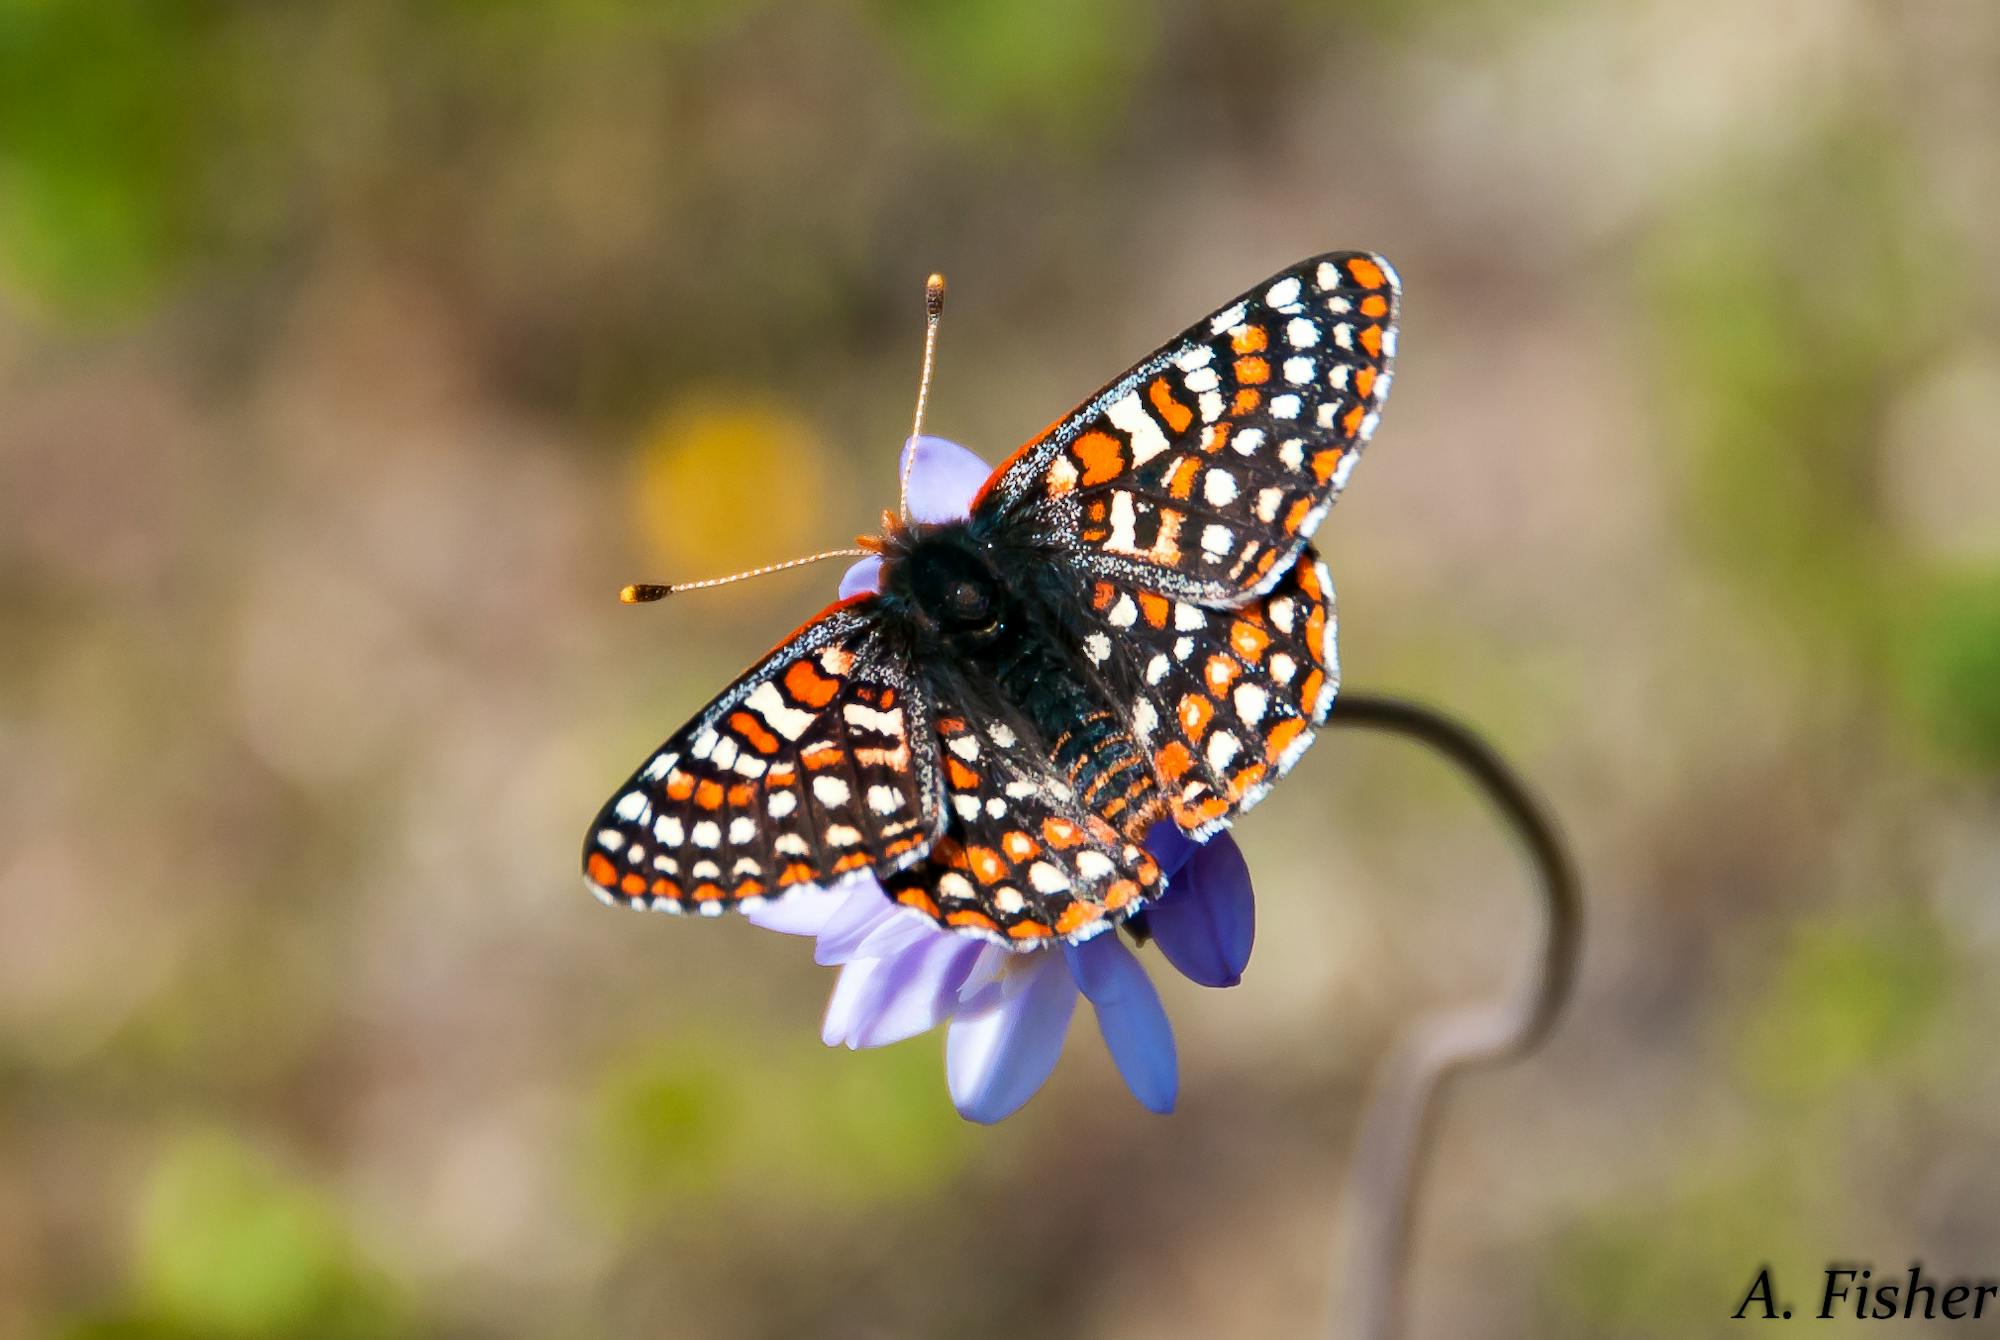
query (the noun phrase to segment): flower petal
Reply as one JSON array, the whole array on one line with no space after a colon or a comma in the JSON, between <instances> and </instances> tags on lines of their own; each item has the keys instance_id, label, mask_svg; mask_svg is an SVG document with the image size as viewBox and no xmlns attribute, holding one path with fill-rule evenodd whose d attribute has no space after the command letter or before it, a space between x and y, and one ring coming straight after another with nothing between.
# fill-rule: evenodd
<instances>
[{"instance_id":1,"label":"flower petal","mask_svg":"<svg viewBox=\"0 0 2000 1340\"><path fill-rule=\"evenodd\" d=\"M846 903L850 891L843 887L798 886L766 900L753 909L746 909L743 915L749 922L761 928L793 935L817 936L835 911Z\"/></svg>"},{"instance_id":2,"label":"flower petal","mask_svg":"<svg viewBox=\"0 0 2000 1340\"><path fill-rule=\"evenodd\" d=\"M1144 836L1143 845L1154 858L1164 876L1170 879L1179 872L1202 845L1186 835L1171 819L1163 819L1153 823Z\"/></svg>"},{"instance_id":3,"label":"flower petal","mask_svg":"<svg viewBox=\"0 0 2000 1340\"><path fill-rule=\"evenodd\" d=\"M1022 1106L1048 1078L1060 1055L1078 992L1062 957L1043 951L1011 970L1022 977L1021 990L1001 992L999 1001L981 1012L956 1016L948 1033L946 1056L948 1087L962 1117L984 1124L996 1123Z\"/></svg>"},{"instance_id":4,"label":"flower petal","mask_svg":"<svg viewBox=\"0 0 2000 1340\"><path fill-rule=\"evenodd\" d=\"M881 964L867 1006L845 1037L852 1048L878 1047L921 1034L952 1016L957 1007L957 990L981 948L958 937L935 936L891 958L873 961Z\"/></svg>"},{"instance_id":5,"label":"flower petal","mask_svg":"<svg viewBox=\"0 0 2000 1340\"><path fill-rule=\"evenodd\" d=\"M1170 1023L1157 992L1135 954L1115 935L1102 935L1079 945L1065 946L1070 972L1084 995L1093 1004L1101 1033L1131 1093L1150 1111L1163 1114L1173 1111L1178 1090L1177 1055Z\"/></svg>"},{"instance_id":6,"label":"flower petal","mask_svg":"<svg viewBox=\"0 0 2000 1340\"><path fill-rule=\"evenodd\" d=\"M843 576L838 589L838 598L845 600L859 594L877 592L880 588L881 558L872 555L857 561L848 568Z\"/></svg>"},{"instance_id":7,"label":"flower petal","mask_svg":"<svg viewBox=\"0 0 2000 1340\"><path fill-rule=\"evenodd\" d=\"M850 959L869 936L896 917L904 909L889 899L875 878L863 875L838 886L847 892L847 900L833 912L819 934L814 960L822 966L841 964Z\"/></svg>"},{"instance_id":8,"label":"flower petal","mask_svg":"<svg viewBox=\"0 0 2000 1340\"><path fill-rule=\"evenodd\" d=\"M858 959L842 966L828 1004L822 1030L822 1038L827 1047L847 1042L877 995L886 964L885 959Z\"/></svg>"},{"instance_id":9,"label":"flower petal","mask_svg":"<svg viewBox=\"0 0 2000 1340\"><path fill-rule=\"evenodd\" d=\"M1151 936L1172 965L1196 983L1217 988L1238 984L1254 944L1255 912L1249 872L1239 847L1227 833L1218 834L1198 849L1171 884L1166 894L1146 910Z\"/></svg>"},{"instance_id":10,"label":"flower petal","mask_svg":"<svg viewBox=\"0 0 2000 1340\"><path fill-rule=\"evenodd\" d=\"M971 451L944 438L922 436L906 442L902 456L906 461L914 450L914 460L908 461L908 504L911 517L917 521L936 523L960 520L969 514L971 502L992 472L992 468Z\"/></svg>"}]
</instances>

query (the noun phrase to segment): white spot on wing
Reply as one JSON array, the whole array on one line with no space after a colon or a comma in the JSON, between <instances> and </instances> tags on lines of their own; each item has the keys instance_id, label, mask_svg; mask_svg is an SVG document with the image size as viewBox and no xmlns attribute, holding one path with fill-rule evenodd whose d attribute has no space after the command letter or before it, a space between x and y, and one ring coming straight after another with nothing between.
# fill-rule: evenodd
<instances>
[{"instance_id":1,"label":"white spot on wing","mask_svg":"<svg viewBox=\"0 0 2000 1340\"><path fill-rule=\"evenodd\" d=\"M767 803L767 813L774 818L781 819L791 814L797 808L798 798L795 792L788 791L780 791L772 794Z\"/></svg>"},{"instance_id":2,"label":"white spot on wing","mask_svg":"<svg viewBox=\"0 0 2000 1340\"><path fill-rule=\"evenodd\" d=\"M1227 471L1212 466L1203 476L1204 495L1210 506L1225 507L1235 500L1238 490L1235 478Z\"/></svg>"},{"instance_id":3,"label":"white spot on wing","mask_svg":"<svg viewBox=\"0 0 2000 1340\"><path fill-rule=\"evenodd\" d=\"M814 797L821 803L830 806L838 806L846 804L851 799L851 792L847 783L839 778L823 775L813 779L812 786Z\"/></svg>"},{"instance_id":4,"label":"white spot on wing","mask_svg":"<svg viewBox=\"0 0 2000 1340\"><path fill-rule=\"evenodd\" d=\"M1131 442L1132 462L1134 466L1140 465L1167 450L1170 444L1159 426L1147 412L1137 392L1130 392L1106 407L1105 413L1110 422L1130 436Z\"/></svg>"},{"instance_id":5,"label":"white spot on wing","mask_svg":"<svg viewBox=\"0 0 2000 1340\"><path fill-rule=\"evenodd\" d=\"M634 789L620 797L614 811L620 818L630 822L642 822L641 816L649 812L649 802L645 793Z\"/></svg>"},{"instance_id":6,"label":"white spot on wing","mask_svg":"<svg viewBox=\"0 0 2000 1340\"><path fill-rule=\"evenodd\" d=\"M757 713L771 729L788 740L796 741L810 726L815 718L813 713L790 707L774 682L767 680L760 683L745 699L745 706Z\"/></svg>"}]
</instances>

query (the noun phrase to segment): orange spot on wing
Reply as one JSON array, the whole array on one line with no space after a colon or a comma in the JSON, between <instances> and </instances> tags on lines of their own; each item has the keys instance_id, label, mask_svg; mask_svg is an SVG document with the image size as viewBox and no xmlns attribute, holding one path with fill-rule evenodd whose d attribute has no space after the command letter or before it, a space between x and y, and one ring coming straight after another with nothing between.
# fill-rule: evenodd
<instances>
[{"instance_id":1,"label":"orange spot on wing","mask_svg":"<svg viewBox=\"0 0 2000 1340\"><path fill-rule=\"evenodd\" d=\"M587 860L586 867L590 879L597 884L607 888L613 886L617 879L617 871L609 859L601 852L592 852Z\"/></svg>"},{"instance_id":2,"label":"orange spot on wing","mask_svg":"<svg viewBox=\"0 0 2000 1340\"><path fill-rule=\"evenodd\" d=\"M835 873L842 873L864 867L870 863L870 857L866 852L856 851L844 855L836 860L834 867Z\"/></svg>"},{"instance_id":3,"label":"orange spot on wing","mask_svg":"<svg viewBox=\"0 0 2000 1340\"><path fill-rule=\"evenodd\" d=\"M695 780L691 774L677 770L669 776L666 789L668 796L676 800L686 800L693 794L695 787Z\"/></svg>"},{"instance_id":4,"label":"orange spot on wing","mask_svg":"<svg viewBox=\"0 0 2000 1340\"><path fill-rule=\"evenodd\" d=\"M1106 910L1100 905L1073 901L1056 919L1055 926L1057 932L1066 935L1072 934L1084 926L1095 922L1104 916Z\"/></svg>"},{"instance_id":5,"label":"orange spot on wing","mask_svg":"<svg viewBox=\"0 0 2000 1340\"><path fill-rule=\"evenodd\" d=\"M776 752L779 747L778 739L761 724L755 716L747 712L739 711L731 715L728 723L731 729L748 742L759 753L768 755Z\"/></svg>"},{"instance_id":6,"label":"orange spot on wing","mask_svg":"<svg viewBox=\"0 0 2000 1340\"><path fill-rule=\"evenodd\" d=\"M694 799L696 804L703 809L713 811L721 807L724 797L724 789L719 782L712 780L703 780L696 789Z\"/></svg>"},{"instance_id":7,"label":"orange spot on wing","mask_svg":"<svg viewBox=\"0 0 2000 1340\"><path fill-rule=\"evenodd\" d=\"M1220 697L1240 674L1240 666L1235 658L1219 653L1210 656L1205 665L1205 681L1211 693Z\"/></svg>"},{"instance_id":8,"label":"orange spot on wing","mask_svg":"<svg viewBox=\"0 0 2000 1340\"><path fill-rule=\"evenodd\" d=\"M921 889L910 888L900 891L895 897L899 903L916 909L933 918L937 917L939 913L936 903Z\"/></svg>"},{"instance_id":9,"label":"orange spot on wing","mask_svg":"<svg viewBox=\"0 0 2000 1340\"><path fill-rule=\"evenodd\" d=\"M823 675L807 661L801 660L793 663L786 671L783 678L785 688L795 700L813 708L824 707L838 691L838 682Z\"/></svg>"},{"instance_id":10,"label":"orange spot on wing","mask_svg":"<svg viewBox=\"0 0 2000 1340\"><path fill-rule=\"evenodd\" d=\"M817 771L841 763L843 756L840 746L831 741L820 741L809 747L801 753L801 760L809 771Z\"/></svg>"},{"instance_id":11,"label":"orange spot on wing","mask_svg":"<svg viewBox=\"0 0 2000 1340\"><path fill-rule=\"evenodd\" d=\"M1246 387L1238 390L1232 400L1231 413L1240 418L1253 413L1261 403L1261 393L1251 388Z\"/></svg>"},{"instance_id":12,"label":"orange spot on wing","mask_svg":"<svg viewBox=\"0 0 2000 1340\"><path fill-rule=\"evenodd\" d=\"M749 806L755 797L756 789L755 784L748 782L743 782L731 786L727 793L728 804L733 808L740 808Z\"/></svg>"},{"instance_id":13,"label":"orange spot on wing","mask_svg":"<svg viewBox=\"0 0 2000 1340\"><path fill-rule=\"evenodd\" d=\"M1033 921L1023 921L1008 928L1007 933L1011 938L1022 939L1033 939L1046 938L1053 933L1048 925Z\"/></svg>"},{"instance_id":14,"label":"orange spot on wing","mask_svg":"<svg viewBox=\"0 0 2000 1340\"><path fill-rule=\"evenodd\" d=\"M1139 601L1142 614L1148 624L1155 629L1165 629L1170 612L1170 603L1165 597L1149 592L1145 592L1140 595Z\"/></svg>"},{"instance_id":15,"label":"orange spot on wing","mask_svg":"<svg viewBox=\"0 0 2000 1340\"><path fill-rule=\"evenodd\" d=\"M1108 909L1115 910L1125 905L1140 895L1140 888L1137 882L1129 878L1124 878L1113 882L1105 893L1105 905Z\"/></svg>"},{"instance_id":16,"label":"orange spot on wing","mask_svg":"<svg viewBox=\"0 0 2000 1340\"><path fill-rule=\"evenodd\" d=\"M978 846L967 846L965 854L970 871L981 883L990 885L999 883L1005 876L1007 868L1000 855L989 848Z\"/></svg>"},{"instance_id":17,"label":"orange spot on wing","mask_svg":"<svg viewBox=\"0 0 2000 1340\"><path fill-rule=\"evenodd\" d=\"M656 877L652 883L651 891L654 896L678 899L681 894L681 889L675 882L664 877Z\"/></svg>"},{"instance_id":18,"label":"orange spot on wing","mask_svg":"<svg viewBox=\"0 0 2000 1340\"><path fill-rule=\"evenodd\" d=\"M1001 845L1008 857L1018 864L1026 863L1039 853L1039 847L1028 834L1017 830L1008 832L1003 838Z\"/></svg>"},{"instance_id":19,"label":"orange spot on wing","mask_svg":"<svg viewBox=\"0 0 2000 1340\"><path fill-rule=\"evenodd\" d=\"M1303 719L1291 718L1279 723L1271 729L1267 737L1267 758L1276 761L1305 728L1306 724Z\"/></svg>"},{"instance_id":20,"label":"orange spot on wing","mask_svg":"<svg viewBox=\"0 0 2000 1340\"><path fill-rule=\"evenodd\" d=\"M1379 326L1372 325L1363 329L1359 336L1360 343L1372 357L1380 357L1382 346L1382 332Z\"/></svg>"},{"instance_id":21,"label":"orange spot on wing","mask_svg":"<svg viewBox=\"0 0 2000 1340\"><path fill-rule=\"evenodd\" d=\"M694 900L703 902L721 900L725 895L725 890L715 883L707 882L696 886L693 890L691 896Z\"/></svg>"},{"instance_id":22,"label":"orange spot on wing","mask_svg":"<svg viewBox=\"0 0 2000 1340\"><path fill-rule=\"evenodd\" d=\"M997 932L998 926L994 921L982 913L969 909L962 909L948 914L946 920L948 924L957 927L967 927Z\"/></svg>"},{"instance_id":23,"label":"orange spot on wing","mask_svg":"<svg viewBox=\"0 0 2000 1340\"><path fill-rule=\"evenodd\" d=\"M1359 303L1359 310L1363 315L1373 318L1380 318L1386 315L1388 311L1388 301L1382 294L1371 294Z\"/></svg>"},{"instance_id":24,"label":"orange spot on wing","mask_svg":"<svg viewBox=\"0 0 2000 1340\"><path fill-rule=\"evenodd\" d=\"M1176 781L1187 773L1192 766L1192 756L1186 745L1179 741L1171 741L1156 752L1155 763L1160 772L1169 782Z\"/></svg>"},{"instance_id":25,"label":"orange spot on wing","mask_svg":"<svg viewBox=\"0 0 2000 1340\"><path fill-rule=\"evenodd\" d=\"M1082 841L1083 834L1076 825L1066 820L1052 817L1044 821L1042 830L1044 839L1052 846L1060 850L1073 847Z\"/></svg>"},{"instance_id":26,"label":"orange spot on wing","mask_svg":"<svg viewBox=\"0 0 2000 1340\"><path fill-rule=\"evenodd\" d=\"M1109 582L1099 581L1094 584L1092 599L1092 605L1094 609L1101 612L1108 610L1115 600L1117 593L1116 589Z\"/></svg>"},{"instance_id":27,"label":"orange spot on wing","mask_svg":"<svg viewBox=\"0 0 2000 1340\"><path fill-rule=\"evenodd\" d=\"M1175 433L1184 432L1193 421L1193 411L1173 398L1172 389L1164 378L1157 378L1148 386L1148 397L1156 411Z\"/></svg>"},{"instance_id":28,"label":"orange spot on wing","mask_svg":"<svg viewBox=\"0 0 2000 1340\"><path fill-rule=\"evenodd\" d=\"M1177 459L1167 475L1164 482L1171 496L1184 501L1190 497L1194 480L1199 470L1199 462L1194 456L1182 456Z\"/></svg>"},{"instance_id":29,"label":"orange spot on wing","mask_svg":"<svg viewBox=\"0 0 2000 1340\"><path fill-rule=\"evenodd\" d=\"M1268 381L1270 373L1269 363L1263 358L1251 356L1237 358L1235 365L1235 376L1242 385L1258 385Z\"/></svg>"},{"instance_id":30,"label":"orange spot on wing","mask_svg":"<svg viewBox=\"0 0 2000 1340\"><path fill-rule=\"evenodd\" d=\"M1314 668L1301 683L1299 694L1300 703L1308 712L1315 705L1324 682L1324 673Z\"/></svg>"},{"instance_id":31,"label":"orange spot on wing","mask_svg":"<svg viewBox=\"0 0 2000 1340\"><path fill-rule=\"evenodd\" d=\"M620 880L619 887L626 895L635 897L644 894L647 886L644 878L636 873L628 873Z\"/></svg>"},{"instance_id":32,"label":"orange spot on wing","mask_svg":"<svg viewBox=\"0 0 2000 1340\"><path fill-rule=\"evenodd\" d=\"M963 764L954 756L947 755L946 760L948 779L954 790L968 791L976 787L980 780L979 775Z\"/></svg>"},{"instance_id":33,"label":"orange spot on wing","mask_svg":"<svg viewBox=\"0 0 2000 1340\"><path fill-rule=\"evenodd\" d=\"M1082 466L1081 482L1086 485L1096 485L1115 478L1125 469L1122 446L1118 439L1099 430L1083 433L1072 445L1070 449Z\"/></svg>"},{"instance_id":34,"label":"orange spot on wing","mask_svg":"<svg viewBox=\"0 0 2000 1340\"><path fill-rule=\"evenodd\" d=\"M1367 288L1375 289L1384 287L1387 282L1386 275L1376 263L1366 258L1352 258L1347 263L1347 267L1356 282Z\"/></svg>"},{"instance_id":35,"label":"orange spot on wing","mask_svg":"<svg viewBox=\"0 0 2000 1340\"><path fill-rule=\"evenodd\" d=\"M1239 619L1232 623L1229 635L1231 648L1246 661L1254 664L1268 646L1270 641L1269 634L1247 620Z\"/></svg>"},{"instance_id":36,"label":"orange spot on wing","mask_svg":"<svg viewBox=\"0 0 2000 1340\"><path fill-rule=\"evenodd\" d=\"M1345 453L1341 448L1331 448L1314 453L1312 465L1316 480L1322 484L1328 482L1336 471Z\"/></svg>"},{"instance_id":37,"label":"orange spot on wing","mask_svg":"<svg viewBox=\"0 0 2000 1340\"><path fill-rule=\"evenodd\" d=\"M813 881L815 872L812 866L803 862L793 862L785 867L779 877L779 886L784 887Z\"/></svg>"},{"instance_id":38,"label":"orange spot on wing","mask_svg":"<svg viewBox=\"0 0 2000 1340\"><path fill-rule=\"evenodd\" d=\"M1232 337L1232 348L1236 354L1251 354L1265 349L1268 344L1268 332L1260 325L1247 325L1237 330Z\"/></svg>"},{"instance_id":39,"label":"orange spot on wing","mask_svg":"<svg viewBox=\"0 0 2000 1340\"><path fill-rule=\"evenodd\" d=\"M1211 721L1214 713L1214 706L1204 695L1188 694L1182 697L1178 712L1179 721L1184 734L1193 741L1199 742Z\"/></svg>"},{"instance_id":40,"label":"orange spot on wing","mask_svg":"<svg viewBox=\"0 0 2000 1340\"><path fill-rule=\"evenodd\" d=\"M1310 496L1296 501L1288 511L1283 523L1285 531L1289 534L1296 534L1311 511L1314 501Z\"/></svg>"},{"instance_id":41,"label":"orange spot on wing","mask_svg":"<svg viewBox=\"0 0 2000 1340\"><path fill-rule=\"evenodd\" d=\"M1359 395L1365 399L1372 398L1374 387L1377 380L1377 371L1372 367L1363 367L1355 374L1355 386Z\"/></svg>"},{"instance_id":42,"label":"orange spot on wing","mask_svg":"<svg viewBox=\"0 0 2000 1340\"><path fill-rule=\"evenodd\" d=\"M1254 764L1237 772L1230 780L1230 791L1232 799L1240 799L1261 783L1268 770L1264 764Z\"/></svg>"},{"instance_id":43,"label":"orange spot on wing","mask_svg":"<svg viewBox=\"0 0 2000 1340\"><path fill-rule=\"evenodd\" d=\"M736 885L731 892L731 897L738 900L760 896L765 892L765 885L755 879L745 878Z\"/></svg>"}]
</instances>

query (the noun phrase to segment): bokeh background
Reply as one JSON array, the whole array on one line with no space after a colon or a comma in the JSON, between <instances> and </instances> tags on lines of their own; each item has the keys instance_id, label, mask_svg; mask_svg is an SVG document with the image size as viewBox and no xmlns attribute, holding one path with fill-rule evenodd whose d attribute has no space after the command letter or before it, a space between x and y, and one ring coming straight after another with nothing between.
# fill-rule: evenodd
<instances>
[{"instance_id":1,"label":"bokeh background","mask_svg":"<svg viewBox=\"0 0 2000 1340\"><path fill-rule=\"evenodd\" d=\"M1803 1301L1830 1259L2000 1274L2000 451L2000 10L1987 0L1233 2L585 0L323 5L0 3L0 1337L1134 1337L1301 1334L1341 1306L1329 1267L1368 1072L1413 1018L1519 982L1532 926L1520 858L1450 772L1401 744L1335 732L1239 831L1261 889L1258 953L1238 990L1165 985L1182 1044L1182 1110L1153 1119L1125 1096L1084 1013L1050 1088L999 1129L963 1125L946 1100L938 1037L855 1056L816 1040L829 974L787 937L600 909L574 873L582 826L645 751L831 590L832 566L636 611L613 600L626 580L699 577L848 541L889 505L916 374L923 274L952 279L931 425L995 460L1160 341L1283 263L1334 246L1389 253L1408 287L1398 386L1369 460L1320 535L1340 587L1348 683L1431 698L1478 722L1547 791L1581 851L1593 920L1580 999L1546 1054L1455 1090L1421 1217L1411 1295L1418 1336L1682 1338L1719 1333L1762 1262Z\"/></svg>"}]
</instances>

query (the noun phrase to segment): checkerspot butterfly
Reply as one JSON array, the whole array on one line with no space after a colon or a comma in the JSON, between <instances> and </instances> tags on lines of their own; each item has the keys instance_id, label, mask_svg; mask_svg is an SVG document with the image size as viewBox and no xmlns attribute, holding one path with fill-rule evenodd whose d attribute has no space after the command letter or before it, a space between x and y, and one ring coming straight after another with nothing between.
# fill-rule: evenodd
<instances>
[{"instance_id":1,"label":"checkerspot butterfly","mask_svg":"<svg viewBox=\"0 0 2000 1340\"><path fill-rule=\"evenodd\" d=\"M1368 441L1390 385L1398 302L1396 274L1379 256L1339 251L1294 264L1186 331L1026 444L991 475L964 519L942 525L890 521L871 547L882 555L881 589L837 602L795 631L661 746L603 808L585 839L587 883L606 902L707 915L867 871L891 897L951 929L1022 949L1089 938L1127 918L1160 892L1161 873L1139 842L1152 823L1166 821L1203 838L1255 803L1298 760L1332 707L1337 681L1332 583L1308 541Z\"/></svg>"}]
</instances>

